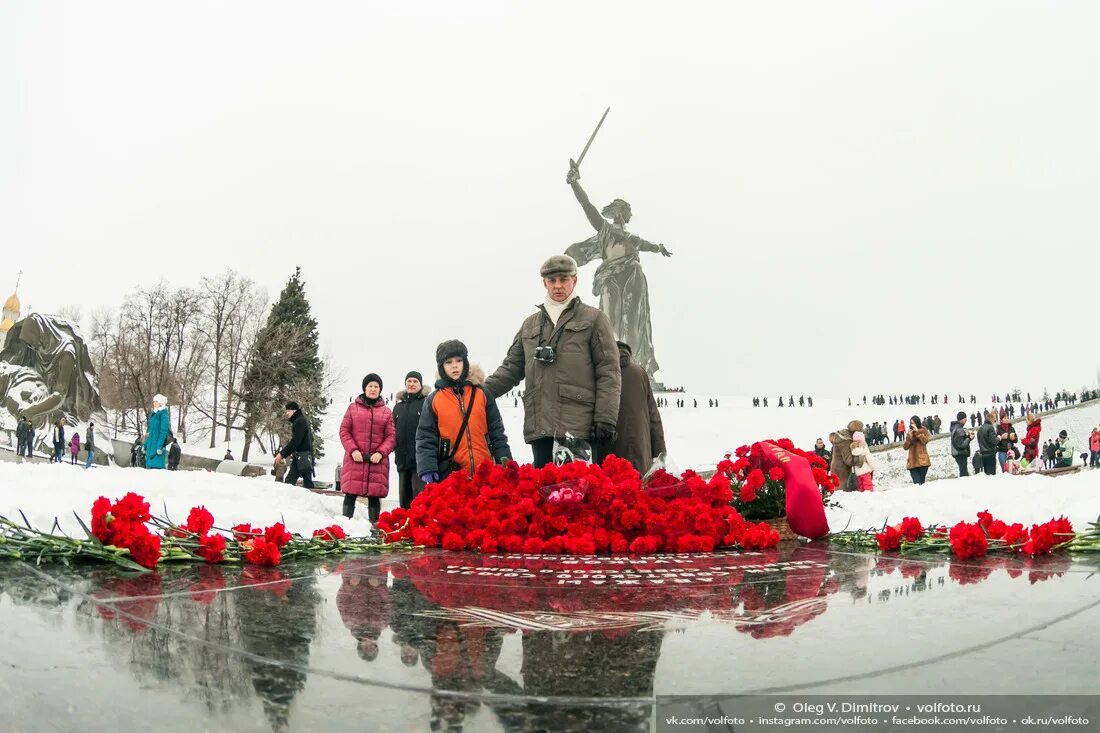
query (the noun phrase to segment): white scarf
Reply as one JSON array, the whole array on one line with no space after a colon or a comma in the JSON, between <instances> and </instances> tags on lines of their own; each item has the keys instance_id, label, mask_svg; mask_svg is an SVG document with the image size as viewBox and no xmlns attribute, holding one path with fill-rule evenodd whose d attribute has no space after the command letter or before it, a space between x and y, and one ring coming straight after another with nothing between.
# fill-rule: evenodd
<instances>
[{"instance_id":1,"label":"white scarf","mask_svg":"<svg viewBox=\"0 0 1100 733\"><path fill-rule=\"evenodd\" d=\"M560 303L554 301L548 293L544 302L544 307L555 328L562 313L570 304L578 296L574 295L569 298L564 302Z\"/></svg>"}]
</instances>

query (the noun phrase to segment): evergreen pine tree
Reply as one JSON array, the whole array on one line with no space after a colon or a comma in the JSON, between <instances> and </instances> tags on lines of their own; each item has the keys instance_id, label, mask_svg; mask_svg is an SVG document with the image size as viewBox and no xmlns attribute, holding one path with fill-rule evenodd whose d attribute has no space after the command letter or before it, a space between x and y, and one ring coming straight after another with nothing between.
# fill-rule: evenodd
<instances>
[{"instance_id":1,"label":"evergreen pine tree","mask_svg":"<svg viewBox=\"0 0 1100 733\"><path fill-rule=\"evenodd\" d=\"M264 427L277 434L286 434L288 430L284 409L285 401L292 400L297 402L310 424L313 434L313 449L316 456L323 456L323 444L320 436L321 418L328 404L324 386L324 365L318 354L317 321L311 316L311 307L306 297L300 267L296 268L269 314L266 323L258 335L256 350L244 381L244 398L246 406L246 442L243 460L247 460L247 451L253 437Z\"/></svg>"}]
</instances>

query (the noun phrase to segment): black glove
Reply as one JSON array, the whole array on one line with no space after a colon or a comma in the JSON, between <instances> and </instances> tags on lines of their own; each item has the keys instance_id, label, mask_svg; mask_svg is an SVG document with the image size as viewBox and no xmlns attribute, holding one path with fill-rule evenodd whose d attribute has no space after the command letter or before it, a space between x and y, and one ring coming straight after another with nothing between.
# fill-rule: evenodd
<instances>
[{"instance_id":1,"label":"black glove","mask_svg":"<svg viewBox=\"0 0 1100 733\"><path fill-rule=\"evenodd\" d=\"M605 443L614 441L617 436L616 426L602 423L597 423L593 430L593 441L599 443Z\"/></svg>"}]
</instances>

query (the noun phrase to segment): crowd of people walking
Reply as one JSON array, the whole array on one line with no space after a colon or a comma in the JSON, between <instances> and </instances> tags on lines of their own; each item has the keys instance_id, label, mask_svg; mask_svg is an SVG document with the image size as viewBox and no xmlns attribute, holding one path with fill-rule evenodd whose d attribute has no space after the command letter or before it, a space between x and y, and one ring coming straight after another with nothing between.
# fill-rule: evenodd
<instances>
[{"instance_id":1,"label":"crowd of people walking","mask_svg":"<svg viewBox=\"0 0 1100 733\"><path fill-rule=\"evenodd\" d=\"M1042 418L1037 412L1026 412L1024 429L1020 431L1014 426L1009 410L993 408L969 415L959 410L949 427L949 452L957 465L958 476L1008 474L1073 468L1076 456L1073 443L1066 429L1041 444ZM863 479L862 475L875 472L874 462L868 446L885 445L884 426L876 422L865 433L863 421L853 420L844 428L829 434L830 450L820 438L816 441L814 452L829 462L830 468L840 479L840 487L850 490L872 490L872 479ZM939 432L939 417L924 419L914 414L907 422L899 420L893 426L894 438L907 453L906 466L913 484L924 485L932 463L927 443ZM1088 451L1080 454L1082 467L1100 468L1100 427L1095 427L1089 436Z\"/></svg>"}]
</instances>

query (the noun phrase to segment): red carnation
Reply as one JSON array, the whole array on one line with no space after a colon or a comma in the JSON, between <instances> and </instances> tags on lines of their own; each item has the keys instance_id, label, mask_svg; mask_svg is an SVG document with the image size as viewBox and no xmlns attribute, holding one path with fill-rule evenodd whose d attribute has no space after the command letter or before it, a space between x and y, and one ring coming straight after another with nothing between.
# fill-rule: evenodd
<instances>
[{"instance_id":1,"label":"red carnation","mask_svg":"<svg viewBox=\"0 0 1100 733\"><path fill-rule=\"evenodd\" d=\"M630 545L630 551L637 554L652 554L657 551L659 543L657 538L649 535L643 535L635 539Z\"/></svg>"},{"instance_id":2,"label":"red carnation","mask_svg":"<svg viewBox=\"0 0 1100 733\"><path fill-rule=\"evenodd\" d=\"M541 539L534 537L528 537L523 544L523 552L530 554L541 554L543 551L543 543Z\"/></svg>"},{"instance_id":3,"label":"red carnation","mask_svg":"<svg viewBox=\"0 0 1100 733\"><path fill-rule=\"evenodd\" d=\"M457 532L449 531L442 536L442 546L444 550L455 551L462 551L465 547L465 543L461 535L460 536Z\"/></svg>"},{"instance_id":4,"label":"red carnation","mask_svg":"<svg viewBox=\"0 0 1100 733\"><path fill-rule=\"evenodd\" d=\"M759 469L753 469L748 475L746 479L745 485L754 491L764 486L765 480L763 472Z\"/></svg>"},{"instance_id":5,"label":"red carnation","mask_svg":"<svg viewBox=\"0 0 1100 733\"><path fill-rule=\"evenodd\" d=\"M777 482L785 479L785 473L782 468L776 466L769 469L768 473L768 477L772 480Z\"/></svg>"},{"instance_id":6,"label":"red carnation","mask_svg":"<svg viewBox=\"0 0 1100 733\"><path fill-rule=\"evenodd\" d=\"M312 534L312 537L324 541L345 540L347 536L344 530L338 525L331 525L322 529L315 530ZM378 523L381 525L381 516Z\"/></svg>"},{"instance_id":7,"label":"red carnation","mask_svg":"<svg viewBox=\"0 0 1100 733\"><path fill-rule=\"evenodd\" d=\"M1062 516L1057 519L1052 520L1047 523L1052 529L1058 544L1070 541L1073 537L1075 533L1071 523L1066 517Z\"/></svg>"},{"instance_id":8,"label":"red carnation","mask_svg":"<svg viewBox=\"0 0 1100 733\"><path fill-rule=\"evenodd\" d=\"M994 521L992 515L988 510L977 512L978 523L983 529L988 530L990 524Z\"/></svg>"},{"instance_id":9,"label":"red carnation","mask_svg":"<svg viewBox=\"0 0 1100 733\"><path fill-rule=\"evenodd\" d=\"M875 534L880 550L885 551L897 550L900 546L903 537L902 533L897 527L889 526L882 532Z\"/></svg>"},{"instance_id":10,"label":"red carnation","mask_svg":"<svg viewBox=\"0 0 1100 733\"><path fill-rule=\"evenodd\" d=\"M200 536L204 535L213 527L214 519L211 513L202 506L191 508L186 522L182 528Z\"/></svg>"},{"instance_id":11,"label":"red carnation","mask_svg":"<svg viewBox=\"0 0 1100 733\"><path fill-rule=\"evenodd\" d=\"M426 528L416 527L409 533L413 544L418 546L435 547L439 537L430 529Z\"/></svg>"},{"instance_id":12,"label":"red carnation","mask_svg":"<svg viewBox=\"0 0 1100 733\"><path fill-rule=\"evenodd\" d=\"M257 565L278 566L281 560L281 554L278 545L262 537L256 537L250 541L242 544L242 546L248 548L245 557L246 561L251 564Z\"/></svg>"},{"instance_id":13,"label":"red carnation","mask_svg":"<svg viewBox=\"0 0 1100 733\"><path fill-rule=\"evenodd\" d=\"M623 529L630 530L639 526L642 522L643 518L641 512L636 509L628 509L620 516L620 522Z\"/></svg>"},{"instance_id":14,"label":"red carnation","mask_svg":"<svg viewBox=\"0 0 1100 733\"><path fill-rule=\"evenodd\" d=\"M564 542L565 549L569 554L576 555L593 555L596 551L596 545L594 537L588 534L583 535L567 537Z\"/></svg>"},{"instance_id":15,"label":"red carnation","mask_svg":"<svg viewBox=\"0 0 1100 733\"><path fill-rule=\"evenodd\" d=\"M1050 523L1039 525L1033 525L1028 539L1023 546L1023 552L1029 555L1035 556L1049 553L1057 542L1053 532L1053 528Z\"/></svg>"},{"instance_id":16,"label":"red carnation","mask_svg":"<svg viewBox=\"0 0 1100 733\"><path fill-rule=\"evenodd\" d=\"M160 549L161 541L160 537L151 533L146 530L144 534L138 533L130 535L127 539L127 548L135 562L149 569L154 569L160 558Z\"/></svg>"},{"instance_id":17,"label":"red carnation","mask_svg":"<svg viewBox=\"0 0 1100 733\"><path fill-rule=\"evenodd\" d=\"M149 512L150 505L140 496L130 491L120 500L113 505L111 512L115 518L127 521L142 523L150 520L151 516Z\"/></svg>"},{"instance_id":18,"label":"red carnation","mask_svg":"<svg viewBox=\"0 0 1100 733\"><path fill-rule=\"evenodd\" d=\"M988 545L985 533L979 525L975 523L960 522L950 529L949 540L953 551L959 559L964 560L976 557L981 557L987 555Z\"/></svg>"},{"instance_id":19,"label":"red carnation","mask_svg":"<svg viewBox=\"0 0 1100 733\"><path fill-rule=\"evenodd\" d=\"M218 563L223 560L226 547L226 541L224 537L218 534L202 536L199 541L199 546L197 554L205 559L209 563Z\"/></svg>"},{"instance_id":20,"label":"red carnation","mask_svg":"<svg viewBox=\"0 0 1100 733\"><path fill-rule=\"evenodd\" d=\"M755 490L747 483L742 485L739 492L739 498L742 503L750 503L756 500L757 496Z\"/></svg>"},{"instance_id":21,"label":"red carnation","mask_svg":"<svg viewBox=\"0 0 1100 733\"><path fill-rule=\"evenodd\" d=\"M1021 523L1014 523L1005 527L1002 538L1006 545L1013 546L1020 545L1027 540L1028 533ZM1020 549L1018 546L1016 549Z\"/></svg>"},{"instance_id":22,"label":"red carnation","mask_svg":"<svg viewBox=\"0 0 1100 733\"><path fill-rule=\"evenodd\" d=\"M264 537L268 543L273 544L279 548L283 547L291 541L292 537L290 533L286 532L285 526L280 522L270 526L264 532Z\"/></svg>"},{"instance_id":23,"label":"red carnation","mask_svg":"<svg viewBox=\"0 0 1100 733\"><path fill-rule=\"evenodd\" d=\"M912 517L904 517L898 528L901 534L907 542L916 542L924 532L924 528L918 518Z\"/></svg>"},{"instance_id":24,"label":"red carnation","mask_svg":"<svg viewBox=\"0 0 1100 733\"><path fill-rule=\"evenodd\" d=\"M91 524L92 534L101 542L105 544L109 544L110 531L109 524L114 518L110 515L111 501L105 497L100 496L93 504L91 512Z\"/></svg>"},{"instance_id":25,"label":"red carnation","mask_svg":"<svg viewBox=\"0 0 1100 733\"><path fill-rule=\"evenodd\" d=\"M244 523L233 526L232 530L234 537L237 541L245 541L263 533L259 528L253 528L249 523Z\"/></svg>"},{"instance_id":26,"label":"red carnation","mask_svg":"<svg viewBox=\"0 0 1100 733\"><path fill-rule=\"evenodd\" d=\"M758 523L748 527L740 539L740 545L746 549L763 549L769 547L773 547L779 543L779 536L778 532L770 527L765 523Z\"/></svg>"}]
</instances>

